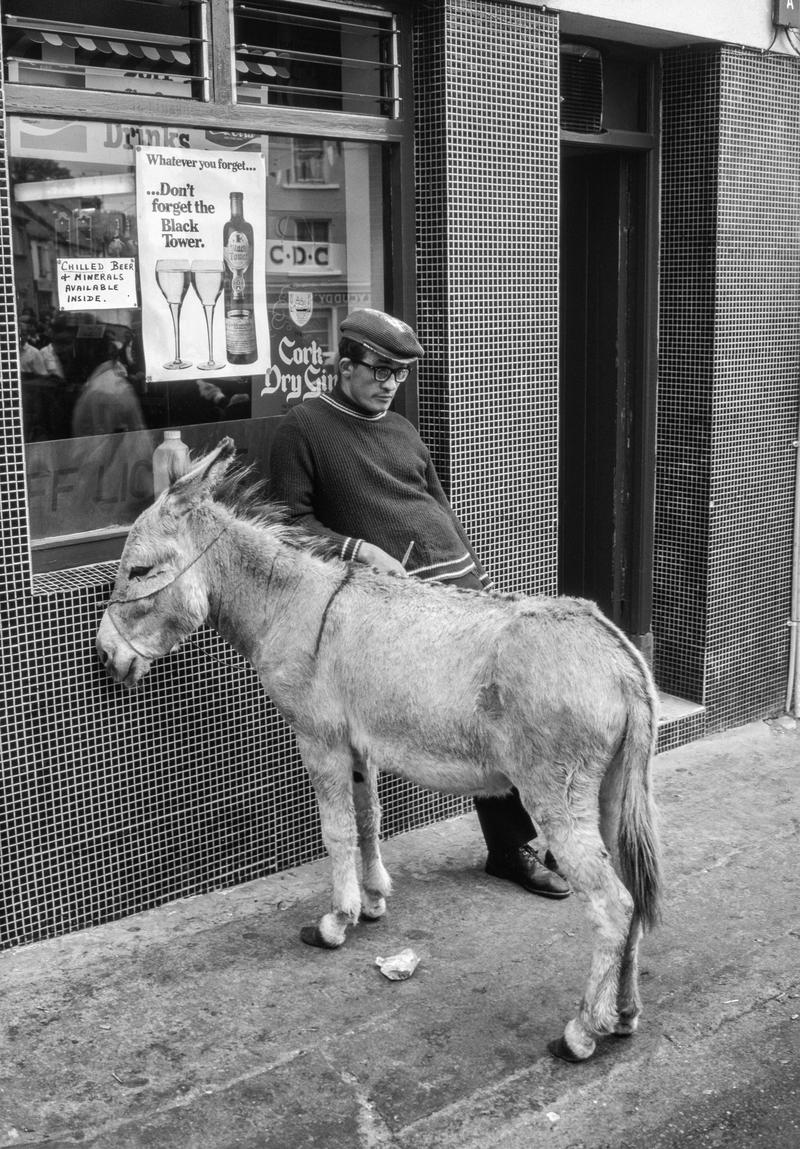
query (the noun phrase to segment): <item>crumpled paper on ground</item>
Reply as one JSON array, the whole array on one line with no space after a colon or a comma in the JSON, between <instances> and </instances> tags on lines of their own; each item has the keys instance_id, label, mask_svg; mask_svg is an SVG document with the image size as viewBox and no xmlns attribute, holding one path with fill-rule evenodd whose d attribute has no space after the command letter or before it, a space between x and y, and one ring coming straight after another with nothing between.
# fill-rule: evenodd
<instances>
[{"instance_id":1,"label":"crumpled paper on ground","mask_svg":"<svg viewBox=\"0 0 800 1149\"><path fill-rule=\"evenodd\" d=\"M390 980L396 981L405 980L411 977L419 963L419 958L412 949L406 948L396 954L386 958L378 956L375 960L375 965L379 967L382 974Z\"/></svg>"}]
</instances>

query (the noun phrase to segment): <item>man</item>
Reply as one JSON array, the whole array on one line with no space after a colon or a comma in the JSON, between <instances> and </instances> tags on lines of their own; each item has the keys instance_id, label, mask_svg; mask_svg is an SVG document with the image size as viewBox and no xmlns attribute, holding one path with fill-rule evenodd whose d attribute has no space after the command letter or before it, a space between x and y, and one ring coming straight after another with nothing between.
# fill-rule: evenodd
<instances>
[{"instance_id":1,"label":"man","mask_svg":"<svg viewBox=\"0 0 800 1149\"><path fill-rule=\"evenodd\" d=\"M309 532L334 539L344 560L361 562L390 573L480 590L489 588L489 581L444 493L428 451L413 426L390 407L397 389L423 351L412 329L402 321L375 309L358 309L341 321L337 383L331 394L322 394L291 409L281 422L270 455L271 494L288 507L292 521ZM515 790L506 798L476 798L475 805L488 850L486 873L515 882L532 893L551 898L564 898L571 892L548 850L544 864L529 843L537 833Z\"/></svg>"}]
</instances>

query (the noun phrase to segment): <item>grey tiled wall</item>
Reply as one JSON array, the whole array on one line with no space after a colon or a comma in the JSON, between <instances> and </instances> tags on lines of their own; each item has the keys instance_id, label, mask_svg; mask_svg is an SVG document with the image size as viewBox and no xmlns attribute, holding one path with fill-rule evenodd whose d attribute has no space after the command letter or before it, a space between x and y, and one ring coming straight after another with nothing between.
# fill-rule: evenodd
<instances>
[{"instance_id":1,"label":"grey tiled wall","mask_svg":"<svg viewBox=\"0 0 800 1149\"><path fill-rule=\"evenodd\" d=\"M706 703L708 730L728 728L781 710L784 702L787 663L792 511L800 370L800 147L800 60L733 48L667 54L664 71L660 355L654 633L658 682L672 693Z\"/></svg>"},{"instance_id":2,"label":"grey tiled wall","mask_svg":"<svg viewBox=\"0 0 800 1149\"><path fill-rule=\"evenodd\" d=\"M500 589L553 594L556 588L557 533L558 271L558 26L555 17L515 3L484 4L475 0L445 0L421 8L415 41L416 59L419 329L423 345L433 349L420 367L420 431L433 450L436 464L471 538Z\"/></svg>"}]
</instances>

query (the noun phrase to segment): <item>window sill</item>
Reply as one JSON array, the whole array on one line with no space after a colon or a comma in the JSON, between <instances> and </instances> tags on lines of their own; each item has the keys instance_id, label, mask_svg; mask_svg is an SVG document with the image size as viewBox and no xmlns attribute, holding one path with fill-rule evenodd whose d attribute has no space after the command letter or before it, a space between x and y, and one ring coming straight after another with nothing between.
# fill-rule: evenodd
<instances>
[{"instance_id":1,"label":"window sill","mask_svg":"<svg viewBox=\"0 0 800 1149\"><path fill-rule=\"evenodd\" d=\"M114 560L81 567L77 567L33 575L32 588L34 596L65 595L89 588L109 587L113 584L118 568L118 560Z\"/></svg>"},{"instance_id":2,"label":"window sill","mask_svg":"<svg viewBox=\"0 0 800 1149\"><path fill-rule=\"evenodd\" d=\"M39 540L32 543L33 573L33 589L36 594L62 592L78 586L101 585L114 578L124 541L130 528L116 527Z\"/></svg>"},{"instance_id":3,"label":"window sill","mask_svg":"<svg viewBox=\"0 0 800 1149\"><path fill-rule=\"evenodd\" d=\"M308 181L299 180L297 181L289 181L285 182L281 185L284 189L295 190L339 190L341 185L338 183L327 183L310 180Z\"/></svg>"}]
</instances>

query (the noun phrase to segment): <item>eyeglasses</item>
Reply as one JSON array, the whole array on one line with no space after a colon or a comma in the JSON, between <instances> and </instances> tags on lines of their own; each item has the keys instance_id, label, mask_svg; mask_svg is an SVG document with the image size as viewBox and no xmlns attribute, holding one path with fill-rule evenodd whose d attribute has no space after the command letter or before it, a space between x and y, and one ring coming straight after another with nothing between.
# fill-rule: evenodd
<instances>
[{"instance_id":1,"label":"eyeglasses","mask_svg":"<svg viewBox=\"0 0 800 1149\"><path fill-rule=\"evenodd\" d=\"M361 359L360 364L368 368L372 371L375 381L382 383L386 382L393 377L398 384L403 383L408 377L410 373L410 369L406 367L398 367L394 368L384 365L374 365Z\"/></svg>"}]
</instances>

